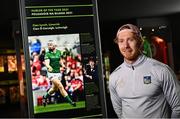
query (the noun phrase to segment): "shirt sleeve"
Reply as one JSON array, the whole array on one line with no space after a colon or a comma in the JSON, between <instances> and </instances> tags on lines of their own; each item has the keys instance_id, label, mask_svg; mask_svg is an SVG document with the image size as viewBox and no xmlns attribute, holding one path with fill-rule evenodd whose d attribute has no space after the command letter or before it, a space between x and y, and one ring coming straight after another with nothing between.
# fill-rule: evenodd
<instances>
[{"instance_id":1,"label":"shirt sleeve","mask_svg":"<svg viewBox=\"0 0 180 119\"><path fill-rule=\"evenodd\" d=\"M45 53L44 59L46 60L49 59L49 53L47 53L49 52Z\"/></svg>"},{"instance_id":2,"label":"shirt sleeve","mask_svg":"<svg viewBox=\"0 0 180 119\"><path fill-rule=\"evenodd\" d=\"M122 102L121 98L117 95L116 88L115 82L114 84L111 80L113 80L112 77L110 77L109 88L111 101L115 112L117 114L118 118L121 118L122 116Z\"/></svg>"},{"instance_id":3,"label":"shirt sleeve","mask_svg":"<svg viewBox=\"0 0 180 119\"><path fill-rule=\"evenodd\" d=\"M171 118L179 118L180 116L180 82L178 81L176 76L172 70L173 69L171 69L167 66L164 71L162 75L162 80L163 78L162 83L163 81L162 86L164 93L164 94L170 106L172 111Z\"/></svg>"}]
</instances>

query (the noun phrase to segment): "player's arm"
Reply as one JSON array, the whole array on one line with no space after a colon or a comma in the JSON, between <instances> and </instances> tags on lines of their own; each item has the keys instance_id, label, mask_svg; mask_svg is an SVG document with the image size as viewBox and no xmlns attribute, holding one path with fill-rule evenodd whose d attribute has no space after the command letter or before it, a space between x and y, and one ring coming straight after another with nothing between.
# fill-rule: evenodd
<instances>
[{"instance_id":1,"label":"player's arm","mask_svg":"<svg viewBox=\"0 0 180 119\"><path fill-rule=\"evenodd\" d=\"M50 66L50 59L45 59L45 66L46 66L48 71L51 72L52 72L53 68Z\"/></svg>"},{"instance_id":2,"label":"player's arm","mask_svg":"<svg viewBox=\"0 0 180 119\"><path fill-rule=\"evenodd\" d=\"M82 82L78 82L78 83L74 89L74 91L79 89L82 85Z\"/></svg>"},{"instance_id":3,"label":"player's arm","mask_svg":"<svg viewBox=\"0 0 180 119\"><path fill-rule=\"evenodd\" d=\"M118 95L115 88L116 87L115 83L116 84L113 80L114 76L113 78L111 74L110 76L109 85L110 96L111 100L114 110L118 117L118 118L122 118L122 101L120 97Z\"/></svg>"},{"instance_id":4,"label":"player's arm","mask_svg":"<svg viewBox=\"0 0 180 119\"><path fill-rule=\"evenodd\" d=\"M162 76L163 78L162 83L163 81L162 85L164 93L168 102L171 107L172 112L171 117L172 118L176 118L180 117L180 83L177 79L176 76L172 70L168 67L166 67L164 71Z\"/></svg>"}]
</instances>

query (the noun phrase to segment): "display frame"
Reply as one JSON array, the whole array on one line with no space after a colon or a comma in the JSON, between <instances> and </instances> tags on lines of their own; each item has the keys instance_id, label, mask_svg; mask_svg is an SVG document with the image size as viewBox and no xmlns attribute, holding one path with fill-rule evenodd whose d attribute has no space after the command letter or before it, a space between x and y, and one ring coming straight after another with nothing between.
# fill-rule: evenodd
<instances>
[{"instance_id":1,"label":"display frame","mask_svg":"<svg viewBox=\"0 0 180 119\"><path fill-rule=\"evenodd\" d=\"M103 70L102 57L101 48L100 33L99 24L98 13L97 2L96 0L92 0L92 16L93 20L92 24L93 32L91 31L93 39L94 39L93 46L95 49L94 53L95 53L94 57L97 65L97 67L98 73L97 71L98 79L97 83L98 81L99 94L98 94L100 102L101 107L100 111L99 109L92 109L94 110L89 112L85 115L84 115L79 112L83 112L83 113L87 112L87 109L78 109L71 111L73 110L55 111L51 112L43 113L38 114L34 113L33 94L32 91L32 84L31 79L32 81L31 68L30 70L31 65L29 61L30 61L30 57L31 55L29 49L29 41L27 40L29 36L32 36L31 32L28 27L29 27L29 23L27 21L28 17L26 9L27 8L26 3L29 0L20 0L19 3L20 7L20 11L21 25L22 31L23 47L25 56L26 76L27 95L28 97L28 116L31 117L59 117L57 116L53 116L60 113L60 114L68 114L70 115L63 116L61 115L61 117L84 117L88 116L93 117L107 117L106 99L105 94L105 88L103 74ZM68 1L69 3L70 5L72 1ZM84 54L84 59L87 58ZM43 34L38 34L41 35Z\"/></svg>"}]
</instances>

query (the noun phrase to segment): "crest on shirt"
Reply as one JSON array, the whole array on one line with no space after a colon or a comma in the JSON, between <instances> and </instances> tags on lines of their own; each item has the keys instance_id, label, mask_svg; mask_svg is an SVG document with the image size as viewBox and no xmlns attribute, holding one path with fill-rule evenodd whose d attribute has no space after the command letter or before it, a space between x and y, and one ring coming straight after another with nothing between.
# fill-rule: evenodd
<instances>
[{"instance_id":1,"label":"crest on shirt","mask_svg":"<svg viewBox=\"0 0 180 119\"><path fill-rule=\"evenodd\" d=\"M144 84L150 84L151 82L151 76L144 76L143 78Z\"/></svg>"}]
</instances>

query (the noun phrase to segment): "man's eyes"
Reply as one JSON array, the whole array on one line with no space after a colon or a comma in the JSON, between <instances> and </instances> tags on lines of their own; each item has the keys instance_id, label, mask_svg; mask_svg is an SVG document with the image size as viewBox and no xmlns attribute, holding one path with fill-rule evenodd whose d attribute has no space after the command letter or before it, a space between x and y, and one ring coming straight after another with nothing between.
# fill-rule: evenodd
<instances>
[{"instance_id":1,"label":"man's eyes","mask_svg":"<svg viewBox=\"0 0 180 119\"><path fill-rule=\"evenodd\" d=\"M136 39L130 38L128 38L127 41L134 41ZM121 39L118 40L119 43L122 43L126 40Z\"/></svg>"},{"instance_id":2,"label":"man's eyes","mask_svg":"<svg viewBox=\"0 0 180 119\"><path fill-rule=\"evenodd\" d=\"M132 38L127 39L130 41L134 41L134 39Z\"/></svg>"},{"instance_id":3,"label":"man's eyes","mask_svg":"<svg viewBox=\"0 0 180 119\"><path fill-rule=\"evenodd\" d=\"M121 43L125 40L119 39L118 42Z\"/></svg>"}]
</instances>

